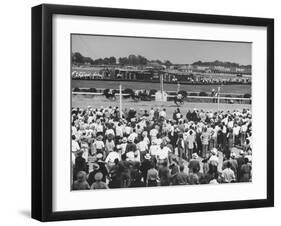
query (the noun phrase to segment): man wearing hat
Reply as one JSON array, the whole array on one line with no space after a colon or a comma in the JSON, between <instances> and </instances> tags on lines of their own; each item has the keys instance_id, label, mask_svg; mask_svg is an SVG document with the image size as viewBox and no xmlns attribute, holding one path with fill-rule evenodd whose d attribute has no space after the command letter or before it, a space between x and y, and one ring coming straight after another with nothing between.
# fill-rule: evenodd
<instances>
[{"instance_id":1,"label":"man wearing hat","mask_svg":"<svg viewBox=\"0 0 281 226\"><path fill-rule=\"evenodd\" d=\"M226 163L226 167L222 172L221 176L224 183L230 183L235 181L236 179L235 175L232 169L231 168L231 164L229 161Z\"/></svg>"},{"instance_id":2,"label":"man wearing hat","mask_svg":"<svg viewBox=\"0 0 281 226\"><path fill-rule=\"evenodd\" d=\"M119 153L118 153L114 150L110 152L109 153L106 158L105 161L105 162L107 165L109 169L109 171L114 164L115 166L115 159L118 159L119 162L121 159Z\"/></svg>"},{"instance_id":3,"label":"man wearing hat","mask_svg":"<svg viewBox=\"0 0 281 226\"><path fill-rule=\"evenodd\" d=\"M137 148L135 143L134 143L133 139L129 137L128 139L128 143L126 147L125 153L132 152L134 153L135 152Z\"/></svg>"},{"instance_id":4,"label":"man wearing hat","mask_svg":"<svg viewBox=\"0 0 281 226\"><path fill-rule=\"evenodd\" d=\"M144 159L142 163L141 164L140 169L144 183L146 184L147 180L147 173L151 165L151 156L148 152L144 157Z\"/></svg>"},{"instance_id":5,"label":"man wearing hat","mask_svg":"<svg viewBox=\"0 0 281 226\"><path fill-rule=\"evenodd\" d=\"M103 175L102 181L106 182L106 177L108 177L108 171L104 161L103 160L103 154L101 153L99 153L96 155L97 159L97 164L99 165L99 169L100 171Z\"/></svg>"},{"instance_id":6,"label":"man wearing hat","mask_svg":"<svg viewBox=\"0 0 281 226\"><path fill-rule=\"evenodd\" d=\"M86 190L90 189L90 187L86 180L86 172L82 171L79 171L77 174L77 180L73 183L72 188L72 190Z\"/></svg>"},{"instance_id":7,"label":"man wearing hat","mask_svg":"<svg viewBox=\"0 0 281 226\"><path fill-rule=\"evenodd\" d=\"M89 173L87 181L90 187L95 181L95 174L98 172L100 172L100 167L98 163L93 163L92 168L94 169Z\"/></svg>"},{"instance_id":8,"label":"man wearing hat","mask_svg":"<svg viewBox=\"0 0 281 226\"><path fill-rule=\"evenodd\" d=\"M218 152L216 148L214 148L211 150L211 154L212 154L208 161L209 164L216 166L220 165L219 164Z\"/></svg>"},{"instance_id":9,"label":"man wearing hat","mask_svg":"<svg viewBox=\"0 0 281 226\"><path fill-rule=\"evenodd\" d=\"M93 146L96 151L96 153L103 153L104 151L105 146L103 140L102 141L103 137L100 135L99 135L96 140L93 144Z\"/></svg>"},{"instance_id":10,"label":"man wearing hat","mask_svg":"<svg viewBox=\"0 0 281 226\"><path fill-rule=\"evenodd\" d=\"M239 153L239 155L236 159L237 163L237 180L240 181L241 173L241 167L245 162L245 154L243 150L242 149Z\"/></svg>"},{"instance_id":11,"label":"man wearing hat","mask_svg":"<svg viewBox=\"0 0 281 226\"><path fill-rule=\"evenodd\" d=\"M197 153L193 153L192 156L192 158L189 163L188 167L190 172L197 173L199 172L201 167L200 166L200 162L199 162Z\"/></svg>"},{"instance_id":12,"label":"man wearing hat","mask_svg":"<svg viewBox=\"0 0 281 226\"><path fill-rule=\"evenodd\" d=\"M159 152L160 148L160 147L157 143L156 139L152 140L152 145L150 147L149 152L152 158L155 159L156 159L157 156Z\"/></svg>"},{"instance_id":13,"label":"man wearing hat","mask_svg":"<svg viewBox=\"0 0 281 226\"><path fill-rule=\"evenodd\" d=\"M97 172L99 173L96 173L94 177L95 181L91 186L91 189L108 189L108 187L106 183L102 181L103 175L101 172Z\"/></svg>"},{"instance_id":14,"label":"man wearing hat","mask_svg":"<svg viewBox=\"0 0 281 226\"><path fill-rule=\"evenodd\" d=\"M137 150L139 150L140 154L140 160L143 161L144 157L148 150L148 146L147 142L142 138L144 137L141 137L141 141L138 143L137 144Z\"/></svg>"}]
</instances>

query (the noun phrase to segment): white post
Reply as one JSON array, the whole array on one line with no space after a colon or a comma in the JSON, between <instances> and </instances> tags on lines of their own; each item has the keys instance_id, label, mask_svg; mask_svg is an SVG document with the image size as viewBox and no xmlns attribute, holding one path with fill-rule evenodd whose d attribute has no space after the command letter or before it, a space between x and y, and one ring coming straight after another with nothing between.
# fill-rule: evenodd
<instances>
[{"instance_id":1,"label":"white post","mask_svg":"<svg viewBox=\"0 0 281 226\"><path fill-rule=\"evenodd\" d=\"M119 102L120 100L119 104L120 106L119 107L120 115L120 119L122 119L122 86L120 82L119 91Z\"/></svg>"},{"instance_id":2,"label":"white post","mask_svg":"<svg viewBox=\"0 0 281 226\"><path fill-rule=\"evenodd\" d=\"M218 112L219 110L220 98L219 100L220 96L220 85L218 88L218 95L217 93L218 97L217 101L218 103Z\"/></svg>"},{"instance_id":3,"label":"white post","mask_svg":"<svg viewBox=\"0 0 281 226\"><path fill-rule=\"evenodd\" d=\"M177 94L180 90L180 83L178 81L177 86Z\"/></svg>"},{"instance_id":4,"label":"white post","mask_svg":"<svg viewBox=\"0 0 281 226\"><path fill-rule=\"evenodd\" d=\"M160 87L162 98L162 102L164 99L164 93L163 80L163 75L161 72L160 77Z\"/></svg>"}]
</instances>

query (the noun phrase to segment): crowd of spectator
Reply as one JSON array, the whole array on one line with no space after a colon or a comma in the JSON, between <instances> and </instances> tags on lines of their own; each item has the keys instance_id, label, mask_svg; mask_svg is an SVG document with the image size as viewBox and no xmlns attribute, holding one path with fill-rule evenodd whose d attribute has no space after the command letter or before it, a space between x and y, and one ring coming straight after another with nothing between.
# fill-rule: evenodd
<instances>
[{"instance_id":1,"label":"crowd of spectator","mask_svg":"<svg viewBox=\"0 0 281 226\"><path fill-rule=\"evenodd\" d=\"M240 182L252 182L252 115L250 110L236 111L220 111L216 112L193 109L183 113L179 108L175 108L172 115L168 116L166 109L154 108L137 110L132 108L123 110L121 115L118 107L102 107L97 108L89 106L85 109L77 108L72 108L72 150L72 190L102 189L117 188L162 186L177 185L214 184Z\"/></svg>"}]
</instances>

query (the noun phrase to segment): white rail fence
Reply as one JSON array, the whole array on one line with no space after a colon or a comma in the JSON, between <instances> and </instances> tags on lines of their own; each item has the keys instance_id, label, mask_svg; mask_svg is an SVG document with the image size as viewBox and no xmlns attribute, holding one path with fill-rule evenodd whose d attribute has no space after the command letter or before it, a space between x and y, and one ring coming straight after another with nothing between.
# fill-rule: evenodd
<instances>
[{"instance_id":1,"label":"white rail fence","mask_svg":"<svg viewBox=\"0 0 281 226\"><path fill-rule=\"evenodd\" d=\"M236 103L241 104L251 104L252 99L251 98L229 97L224 97L220 96L218 99L218 97L206 96L188 96L190 95L186 96L185 101L190 102L208 102L217 103L218 101L221 103L227 103L232 104ZM104 93L96 92L72 92L73 95L85 95L102 96L103 94ZM176 95L168 95L168 101L172 101L172 98L176 97L174 96ZM131 95L129 94L124 94L126 93L122 94L122 97L127 97ZM119 92L114 95L119 96L120 96ZM155 95L150 95L154 98L155 98Z\"/></svg>"}]
</instances>

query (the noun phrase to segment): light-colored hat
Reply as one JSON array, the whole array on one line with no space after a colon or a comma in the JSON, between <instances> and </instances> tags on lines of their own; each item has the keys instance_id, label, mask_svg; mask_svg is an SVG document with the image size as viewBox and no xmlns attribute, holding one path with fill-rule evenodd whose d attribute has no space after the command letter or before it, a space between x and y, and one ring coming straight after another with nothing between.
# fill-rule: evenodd
<instances>
[{"instance_id":1,"label":"light-colored hat","mask_svg":"<svg viewBox=\"0 0 281 226\"><path fill-rule=\"evenodd\" d=\"M88 144L86 143L82 143L81 146L81 148L88 148Z\"/></svg>"},{"instance_id":2,"label":"light-colored hat","mask_svg":"<svg viewBox=\"0 0 281 226\"><path fill-rule=\"evenodd\" d=\"M122 142L127 142L127 138L125 137L123 137Z\"/></svg>"},{"instance_id":3,"label":"light-colored hat","mask_svg":"<svg viewBox=\"0 0 281 226\"><path fill-rule=\"evenodd\" d=\"M145 159L150 160L151 159L151 155L149 153L145 153L147 154L144 156Z\"/></svg>"},{"instance_id":4,"label":"light-colored hat","mask_svg":"<svg viewBox=\"0 0 281 226\"><path fill-rule=\"evenodd\" d=\"M250 155L246 156L246 157L251 164L252 161L252 157L253 156Z\"/></svg>"},{"instance_id":5,"label":"light-colored hat","mask_svg":"<svg viewBox=\"0 0 281 226\"><path fill-rule=\"evenodd\" d=\"M213 148L211 151L211 152L213 155L217 155L218 152L216 148Z\"/></svg>"},{"instance_id":6,"label":"light-colored hat","mask_svg":"<svg viewBox=\"0 0 281 226\"><path fill-rule=\"evenodd\" d=\"M97 172L94 177L96 181L101 181L103 177L103 174L101 172Z\"/></svg>"},{"instance_id":7,"label":"light-colored hat","mask_svg":"<svg viewBox=\"0 0 281 226\"><path fill-rule=\"evenodd\" d=\"M128 140L128 142L133 142L133 141L132 137L129 137Z\"/></svg>"},{"instance_id":8,"label":"light-colored hat","mask_svg":"<svg viewBox=\"0 0 281 226\"><path fill-rule=\"evenodd\" d=\"M97 159L102 159L103 158L103 154L101 153L99 153L96 155Z\"/></svg>"},{"instance_id":9,"label":"light-colored hat","mask_svg":"<svg viewBox=\"0 0 281 226\"><path fill-rule=\"evenodd\" d=\"M193 153L192 156L193 159L197 159L199 157L197 153Z\"/></svg>"}]
</instances>

